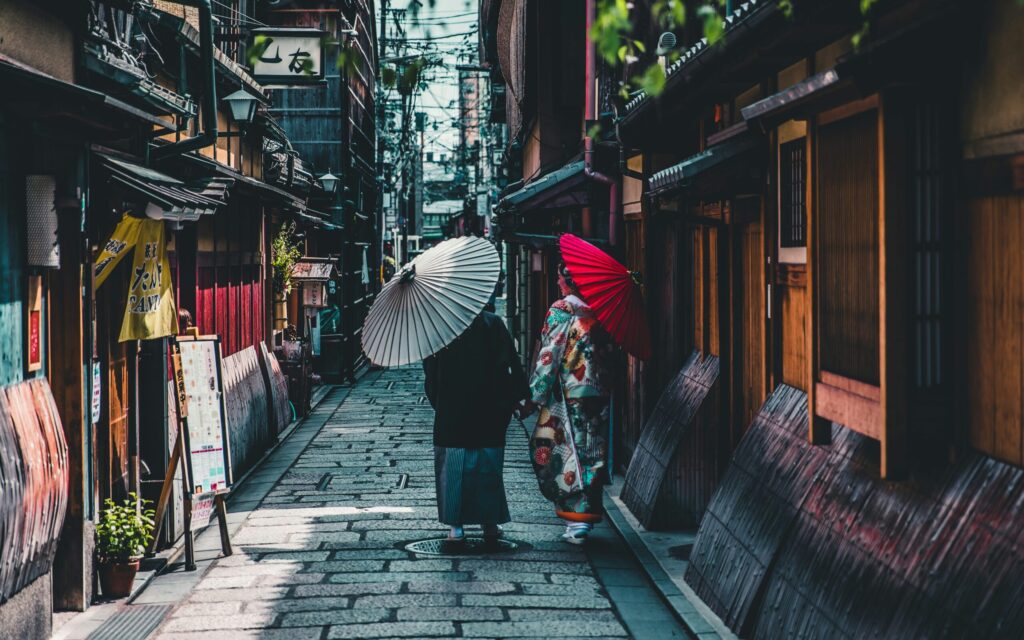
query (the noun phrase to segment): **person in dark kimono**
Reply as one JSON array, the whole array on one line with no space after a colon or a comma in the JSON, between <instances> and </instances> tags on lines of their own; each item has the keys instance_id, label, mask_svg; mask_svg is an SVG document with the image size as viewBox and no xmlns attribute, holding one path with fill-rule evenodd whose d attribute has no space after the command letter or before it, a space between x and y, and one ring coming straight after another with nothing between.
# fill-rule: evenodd
<instances>
[{"instance_id":1,"label":"person in dark kimono","mask_svg":"<svg viewBox=\"0 0 1024 640\"><path fill-rule=\"evenodd\" d=\"M508 522L510 518L502 477L506 431L515 406L529 395L526 376L519 361L512 338L502 321L490 308L479 315L467 330L451 344L423 362L426 395L435 411L434 431L436 491L439 521L450 526L449 541L463 541L465 525L482 525L485 539L496 540L503 534L499 525Z\"/></svg>"}]
</instances>

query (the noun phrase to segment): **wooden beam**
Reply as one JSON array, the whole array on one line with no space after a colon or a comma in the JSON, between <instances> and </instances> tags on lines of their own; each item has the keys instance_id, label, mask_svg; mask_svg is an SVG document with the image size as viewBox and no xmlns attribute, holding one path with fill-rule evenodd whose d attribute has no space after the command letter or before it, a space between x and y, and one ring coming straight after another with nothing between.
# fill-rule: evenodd
<instances>
[{"instance_id":1,"label":"wooden beam","mask_svg":"<svg viewBox=\"0 0 1024 640\"><path fill-rule=\"evenodd\" d=\"M819 378L821 382L825 384L859 396L877 403L881 401L881 392L880 387L869 384L827 371L819 371Z\"/></svg>"},{"instance_id":2,"label":"wooden beam","mask_svg":"<svg viewBox=\"0 0 1024 640\"><path fill-rule=\"evenodd\" d=\"M865 98L846 103L823 112L816 117L816 125L821 126L826 125L858 114L868 110L880 108L881 100L879 94L874 94ZM879 151L882 152L881 139L879 142ZM881 136L881 127L878 132Z\"/></svg>"},{"instance_id":3,"label":"wooden beam","mask_svg":"<svg viewBox=\"0 0 1024 640\"><path fill-rule=\"evenodd\" d=\"M910 344L908 330L912 292L909 283L910 260L908 254L909 218L904 187L907 182L906 172L905 111L897 101L878 98L879 215L879 367L881 422L881 476L886 479L898 478L906 472L909 406L911 392L909 362L911 355L906 345Z\"/></svg>"},{"instance_id":4,"label":"wooden beam","mask_svg":"<svg viewBox=\"0 0 1024 640\"><path fill-rule=\"evenodd\" d=\"M811 121L808 125L805 154L807 159L806 193L805 197L806 209L807 266L806 271L806 297L807 303L806 326L806 352L808 408L809 423L808 430L808 438L810 443L819 445L830 444L832 427L829 419L817 415L817 404L819 357L817 338L818 314L816 288L817 251L816 218L817 211L814 188L817 172L817 151L816 147L817 123Z\"/></svg>"},{"instance_id":5,"label":"wooden beam","mask_svg":"<svg viewBox=\"0 0 1024 640\"><path fill-rule=\"evenodd\" d=\"M820 382L813 385L815 402L812 412L817 420L822 420L827 423L835 422L873 439L881 440L884 429L880 403L856 394L844 389Z\"/></svg>"},{"instance_id":6,"label":"wooden beam","mask_svg":"<svg viewBox=\"0 0 1024 640\"><path fill-rule=\"evenodd\" d=\"M89 542L93 534L88 518L85 500L91 500L92 491L85 474L87 456L92 455L87 448L86 430L90 416L86 409L83 375L84 346L83 289L82 243L78 231L72 222L76 217L61 215L59 231L63 266L48 279L50 284L48 300L49 317L48 372L68 448L68 508L54 564L53 577L54 603L62 609L82 611L91 603L92 560Z\"/></svg>"}]
</instances>

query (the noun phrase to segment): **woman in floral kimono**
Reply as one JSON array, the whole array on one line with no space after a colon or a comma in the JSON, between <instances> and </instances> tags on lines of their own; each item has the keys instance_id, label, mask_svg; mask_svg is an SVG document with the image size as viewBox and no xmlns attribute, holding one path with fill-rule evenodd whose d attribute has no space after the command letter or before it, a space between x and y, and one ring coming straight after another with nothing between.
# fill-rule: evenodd
<instances>
[{"instance_id":1,"label":"woman in floral kimono","mask_svg":"<svg viewBox=\"0 0 1024 640\"><path fill-rule=\"evenodd\" d=\"M602 486L608 482L607 451L611 391L604 364L612 342L591 309L582 299L565 266L560 264L558 284L563 297L552 305L547 313L541 333L541 346L530 382L531 402L541 410L530 442L534 468L543 494L554 503L557 515L568 524L562 539L575 545L585 542L594 524L602 520ZM528 402L525 413L532 413L533 408Z\"/></svg>"}]
</instances>

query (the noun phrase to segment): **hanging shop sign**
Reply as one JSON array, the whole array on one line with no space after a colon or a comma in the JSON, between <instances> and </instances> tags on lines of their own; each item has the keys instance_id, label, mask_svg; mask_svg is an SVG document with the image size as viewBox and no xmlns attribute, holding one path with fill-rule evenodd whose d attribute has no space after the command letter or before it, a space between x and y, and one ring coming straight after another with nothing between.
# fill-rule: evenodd
<instances>
[{"instance_id":1,"label":"hanging shop sign","mask_svg":"<svg viewBox=\"0 0 1024 640\"><path fill-rule=\"evenodd\" d=\"M101 365L99 361L92 361L91 408L91 420L92 424L98 424L100 419L100 415L102 407Z\"/></svg>"},{"instance_id":2,"label":"hanging shop sign","mask_svg":"<svg viewBox=\"0 0 1024 640\"><path fill-rule=\"evenodd\" d=\"M178 330L177 315L171 284L171 273L166 251L165 226L163 221L134 218L125 214L101 252L94 266L95 287L100 287L130 249L134 248L134 256L124 317L120 334L119 341L155 339L176 334Z\"/></svg>"},{"instance_id":3,"label":"hanging shop sign","mask_svg":"<svg viewBox=\"0 0 1024 640\"><path fill-rule=\"evenodd\" d=\"M94 267L95 288L99 288L128 252L135 247L137 240L142 219L133 217L125 213L113 232L97 258Z\"/></svg>"},{"instance_id":4,"label":"hanging shop sign","mask_svg":"<svg viewBox=\"0 0 1024 640\"><path fill-rule=\"evenodd\" d=\"M326 299L326 283L321 281L307 281L302 283L303 297L303 306L310 308L323 308L327 306Z\"/></svg>"},{"instance_id":5,"label":"hanging shop sign","mask_svg":"<svg viewBox=\"0 0 1024 640\"><path fill-rule=\"evenodd\" d=\"M141 221L130 280L127 304L119 341L142 340L175 335L178 331L177 314L171 284L170 266L166 253L165 226L164 221L148 219Z\"/></svg>"},{"instance_id":6,"label":"hanging shop sign","mask_svg":"<svg viewBox=\"0 0 1024 640\"><path fill-rule=\"evenodd\" d=\"M42 277L38 275L29 275L28 280L27 329L26 336L28 344L26 365L29 372L39 371L42 367L42 338L43 334L42 323L42 302L43 296Z\"/></svg>"},{"instance_id":7,"label":"hanging shop sign","mask_svg":"<svg viewBox=\"0 0 1024 640\"><path fill-rule=\"evenodd\" d=\"M280 29L256 29L252 31L251 51L258 53L253 62L253 76L258 83L271 86L294 86L327 84L324 75L324 46L327 33L318 29L295 28L284 28Z\"/></svg>"}]
</instances>

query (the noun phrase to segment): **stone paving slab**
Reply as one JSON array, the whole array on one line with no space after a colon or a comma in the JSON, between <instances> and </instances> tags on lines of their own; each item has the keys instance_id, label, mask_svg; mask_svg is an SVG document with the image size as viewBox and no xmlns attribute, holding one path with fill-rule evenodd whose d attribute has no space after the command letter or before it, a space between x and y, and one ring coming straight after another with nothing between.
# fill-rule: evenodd
<instances>
[{"instance_id":1,"label":"stone paving slab","mask_svg":"<svg viewBox=\"0 0 1024 640\"><path fill-rule=\"evenodd\" d=\"M433 476L432 415L422 396L422 374L418 366L369 374L348 391L329 395L314 414L316 431L303 448L290 448L295 463L274 468L270 484L233 538L236 555L213 561L159 630L158 639L240 639L498 637L652 637L683 637L669 624L651 635L637 622L635 634L617 604L600 577L589 551L559 541L562 526L538 491L528 459L526 436L521 424L510 425L505 474L513 520L506 528L506 536L522 544L520 550L496 556L437 557L419 556L403 549L409 541L443 536L446 528L437 523ZM611 581L631 585L639 580L615 559L604 559ZM643 599L643 593L629 593L630 599ZM645 606L660 605L654 596Z\"/></svg>"}]
</instances>

